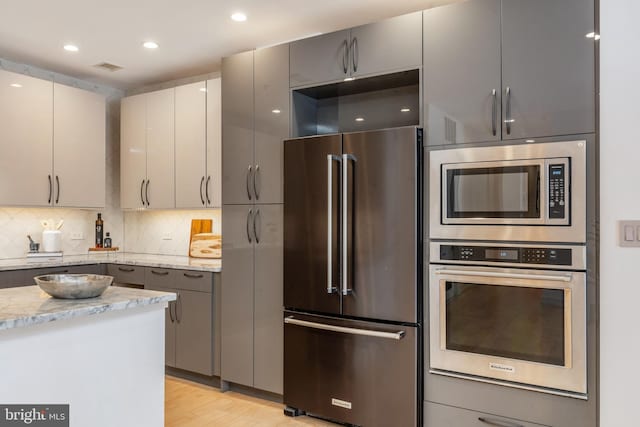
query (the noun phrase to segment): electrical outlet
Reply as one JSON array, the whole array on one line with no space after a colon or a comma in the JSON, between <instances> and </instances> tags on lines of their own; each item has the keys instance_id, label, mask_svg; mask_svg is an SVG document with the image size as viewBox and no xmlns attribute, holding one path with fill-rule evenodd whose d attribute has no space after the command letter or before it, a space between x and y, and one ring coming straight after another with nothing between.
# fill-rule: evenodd
<instances>
[{"instance_id":1,"label":"electrical outlet","mask_svg":"<svg viewBox=\"0 0 640 427\"><path fill-rule=\"evenodd\" d=\"M71 234L71 239L74 240L84 240L84 233L82 232L74 232L72 233Z\"/></svg>"},{"instance_id":2,"label":"electrical outlet","mask_svg":"<svg viewBox=\"0 0 640 427\"><path fill-rule=\"evenodd\" d=\"M162 234L162 240L172 240L172 234L170 233L166 233Z\"/></svg>"}]
</instances>

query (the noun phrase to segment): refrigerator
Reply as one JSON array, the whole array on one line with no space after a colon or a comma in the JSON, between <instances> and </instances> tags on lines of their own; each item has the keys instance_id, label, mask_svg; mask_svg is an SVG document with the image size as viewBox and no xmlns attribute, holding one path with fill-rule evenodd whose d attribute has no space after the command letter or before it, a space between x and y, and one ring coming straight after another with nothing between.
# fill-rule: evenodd
<instances>
[{"instance_id":1,"label":"refrigerator","mask_svg":"<svg viewBox=\"0 0 640 427\"><path fill-rule=\"evenodd\" d=\"M415 426L421 424L422 250L422 129L413 126L382 130L317 136L285 140L284 145L284 392L285 413L293 416L306 413L339 422L362 426Z\"/></svg>"}]
</instances>

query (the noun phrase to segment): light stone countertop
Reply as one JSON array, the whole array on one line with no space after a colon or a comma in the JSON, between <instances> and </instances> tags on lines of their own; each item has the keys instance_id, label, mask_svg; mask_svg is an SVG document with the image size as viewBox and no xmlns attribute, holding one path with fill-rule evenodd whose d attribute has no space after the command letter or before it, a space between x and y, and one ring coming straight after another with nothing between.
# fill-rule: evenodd
<instances>
[{"instance_id":1,"label":"light stone countertop","mask_svg":"<svg viewBox=\"0 0 640 427\"><path fill-rule=\"evenodd\" d=\"M107 264L111 263L163 268L186 269L191 270L213 272L220 272L222 267L222 260L218 259L207 259L193 258L186 256L160 255L110 252L104 253L99 252L82 255L73 255L60 257L44 258L30 258L0 259L0 271L5 271L38 268L94 264Z\"/></svg>"},{"instance_id":2,"label":"light stone countertop","mask_svg":"<svg viewBox=\"0 0 640 427\"><path fill-rule=\"evenodd\" d=\"M37 286L27 286L14 288L0 289L0 330L12 329L56 321L99 314L107 312L127 310L139 307L162 303L175 300L177 294L171 293L110 286L100 297L74 300L57 299L49 296Z\"/></svg>"}]
</instances>

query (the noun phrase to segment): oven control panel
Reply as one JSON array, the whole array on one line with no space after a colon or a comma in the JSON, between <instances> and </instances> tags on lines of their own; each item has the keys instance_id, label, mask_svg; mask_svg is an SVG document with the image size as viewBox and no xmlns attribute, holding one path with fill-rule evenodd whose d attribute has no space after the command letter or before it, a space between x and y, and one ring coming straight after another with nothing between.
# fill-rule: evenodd
<instances>
[{"instance_id":1,"label":"oven control panel","mask_svg":"<svg viewBox=\"0 0 640 427\"><path fill-rule=\"evenodd\" d=\"M566 201L565 184L565 180L566 164L550 164L548 172L549 179L548 180L549 186L548 190L549 200L548 214L550 219L566 219L566 209L567 205Z\"/></svg>"},{"instance_id":2,"label":"oven control panel","mask_svg":"<svg viewBox=\"0 0 640 427\"><path fill-rule=\"evenodd\" d=\"M572 249L566 248L532 247L515 247L481 246L445 245L440 245L440 260L447 261L497 262L510 263L554 265L569 266L572 264Z\"/></svg>"}]
</instances>

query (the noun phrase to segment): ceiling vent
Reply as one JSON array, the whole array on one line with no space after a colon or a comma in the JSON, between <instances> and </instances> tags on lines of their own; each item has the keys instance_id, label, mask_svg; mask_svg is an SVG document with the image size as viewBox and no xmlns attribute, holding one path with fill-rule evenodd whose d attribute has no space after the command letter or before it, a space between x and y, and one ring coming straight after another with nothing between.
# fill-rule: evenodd
<instances>
[{"instance_id":1,"label":"ceiling vent","mask_svg":"<svg viewBox=\"0 0 640 427\"><path fill-rule=\"evenodd\" d=\"M104 62L97 64L93 66L97 68L98 68L112 72L118 71L124 68L110 63Z\"/></svg>"}]
</instances>

